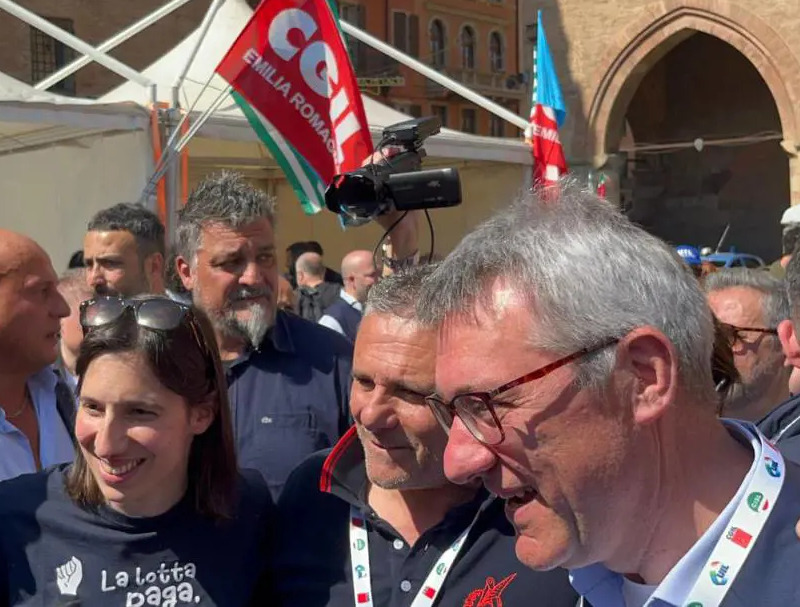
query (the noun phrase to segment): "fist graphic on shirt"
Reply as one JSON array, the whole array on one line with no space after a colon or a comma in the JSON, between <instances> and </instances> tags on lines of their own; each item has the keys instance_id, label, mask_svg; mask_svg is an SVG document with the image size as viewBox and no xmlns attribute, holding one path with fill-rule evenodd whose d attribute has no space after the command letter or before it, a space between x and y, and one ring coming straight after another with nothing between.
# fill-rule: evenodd
<instances>
[{"instance_id":1,"label":"fist graphic on shirt","mask_svg":"<svg viewBox=\"0 0 800 607\"><path fill-rule=\"evenodd\" d=\"M73 556L69 561L56 568L56 575L58 588L62 595L73 596L77 596L77 590L82 581L83 572L82 569L82 562L77 558Z\"/></svg>"}]
</instances>

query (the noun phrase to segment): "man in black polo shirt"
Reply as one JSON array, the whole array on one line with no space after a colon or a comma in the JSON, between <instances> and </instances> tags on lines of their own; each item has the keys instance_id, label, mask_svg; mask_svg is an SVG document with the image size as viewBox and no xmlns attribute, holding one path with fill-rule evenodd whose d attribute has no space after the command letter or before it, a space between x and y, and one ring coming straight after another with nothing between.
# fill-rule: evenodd
<instances>
[{"instance_id":1,"label":"man in black polo shirt","mask_svg":"<svg viewBox=\"0 0 800 607\"><path fill-rule=\"evenodd\" d=\"M274 200L245 182L241 175L225 172L207 178L197 187L179 214L176 263L179 276L196 304L206 312L214 325L221 356L226 365L236 442L240 466L260 470L276 499L291 470L310 453L334 445L349 425L348 398L353 347L343 336L277 308L278 282L274 227Z\"/></svg>"},{"instance_id":2,"label":"man in black polo shirt","mask_svg":"<svg viewBox=\"0 0 800 607\"><path fill-rule=\"evenodd\" d=\"M435 332L416 323L414 309L422 281L430 270L424 267L388 277L371 290L355 346L351 408L356 424L333 449L310 456L290 477L279 501L281 537L273 573L278 595L257 597L265 604L315 607L436 605L440 607L495 607L503 605L573 607L577 600L564 571L534 572L520 564L514 554L514 531L504 515L503 502L476 486L456 486L446 481L441 462L446 436L424 401L434 388Z\"/></svg>"}]
</instances>

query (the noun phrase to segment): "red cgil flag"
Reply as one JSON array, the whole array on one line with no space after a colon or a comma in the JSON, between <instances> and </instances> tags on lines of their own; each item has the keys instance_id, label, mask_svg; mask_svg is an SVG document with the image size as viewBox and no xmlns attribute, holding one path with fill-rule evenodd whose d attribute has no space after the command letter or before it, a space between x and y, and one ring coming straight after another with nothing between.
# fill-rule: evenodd
<instances>
[{"instance_id":1,"label":"red cgil flag","mask_svg":"<svg viewBox=\"0 0 800 607\"><path fill-rule=\"evenodd\" d=\"M363 160L372 154L373 146L357 81L335 17L326 0L269 0L261 3L216 70L257 113L289 143L325 184L329 184L334 175L359 168Z\"/></svg>"}]
</instances>

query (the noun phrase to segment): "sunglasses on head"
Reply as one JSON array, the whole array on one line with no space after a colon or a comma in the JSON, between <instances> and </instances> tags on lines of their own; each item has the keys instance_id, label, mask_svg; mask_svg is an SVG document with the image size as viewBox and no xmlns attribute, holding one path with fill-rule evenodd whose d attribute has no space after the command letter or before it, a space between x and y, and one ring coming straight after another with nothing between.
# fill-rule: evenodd
<instances>
[{"instance_id":1,"label":"sunglasses on head","mask_svg":"<svg viewBox=\"0 0 800 607\"><path fill-rule=\"evenodd\" d=\"M132 311L139 326L154 330L167 331L176 329L191 310L190 306L175 301L165 297L157 297L142 299L125 299L113 296L100 296L84 301L80 305L80 323L85 333L90 330L115 322L127 311Z\"/></svg>"}]
</instances>

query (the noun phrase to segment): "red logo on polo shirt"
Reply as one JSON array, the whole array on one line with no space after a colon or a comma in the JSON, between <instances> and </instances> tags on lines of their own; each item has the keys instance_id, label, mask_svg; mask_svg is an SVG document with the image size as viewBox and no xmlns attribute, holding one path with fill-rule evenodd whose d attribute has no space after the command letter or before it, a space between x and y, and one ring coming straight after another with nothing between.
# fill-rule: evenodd
<instances>
[{"instance_id":1,"label":"red logo on polo shirt","mask_svg":"<svg viewBox=\"0 0 800 607\"><path fill-rule=\"evenodd\" d=\"M358 593L357 596L357 603L361 604L369 602L369 593Z\"/></svg>"},{"instance_id":2,"label":"red logo on polo shirt","mask_svg":"<svg viewBox=\"0 0 800 607\"><path fill-rule=\"evenodd\" d=\"M472 591L466 598L462 607L503 607L502 594L516 577L517 573L513 573L508 576L499 582L495 582L495 578L491 577L487 577L484 587Z\"/></svg>"},{"instance_id":3,"label":"red logo on polo shirt","mask_svg":"<svg viewBox=\"0 0 800 607\"><path fill-rule=\"evenodd\" d=\"M744 548L748 547L752 539L752 535L748 533L737 527L731 527L726 535L726 538L736 544Z\"/></svg>"},{"instance_id":4,"label":"red logo on polo shirt","mask_svg":"<svg viewBox=\"0 0 800 607\"><path fill-rule=\"evenodd\" d=\"M429 586L425 586L422 591L424 596L431 599L434 598L434 597L436 593L435 589Z\"/></svg>"}]
</instances>

